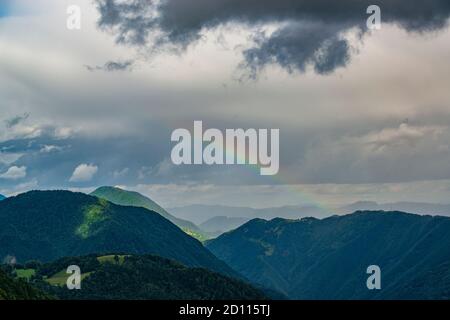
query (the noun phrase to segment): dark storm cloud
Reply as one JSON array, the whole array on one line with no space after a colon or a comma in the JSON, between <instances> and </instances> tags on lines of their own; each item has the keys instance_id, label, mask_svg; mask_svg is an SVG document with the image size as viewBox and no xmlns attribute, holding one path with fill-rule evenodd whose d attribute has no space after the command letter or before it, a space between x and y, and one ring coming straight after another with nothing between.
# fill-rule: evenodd
<instances>
[{"instance_id":1,"label":"dark storm cloud","mask_svg":"<svg viewBox=\"0 0 450 320\"><path fill-rule=\"evenodd\" d=\"M6 128L10 128L9 129L17 125L28 118L30 114L26 113L25 114L16 116L9 119L5 120Z\"/></svg>"},{"instance_id":2,"label":"dark storm cloud","mask_svg":"<svg viewBox=\"0 0 450 320\"><path fill-rule=\"evenodd\" d=\"M103 66L91 66L87 65L85 66L87 70L91 72L98 71L104 71L108 72L123 71L131 70L132 67L135 61L129 60L125 61L110 61L106 62Z\"/></svg>"},{"instance_id":3,"label":"dark storm cloud","mask_svg":"<svg viewBox=\"0 0 450 320\"><path fill-rule=\"evenodd\" d=\"M154 9L152 2L154 1L144 0L135 0L124 3L112 0L100 0L95 2L97 2L100 15L99 26L104 28L115 27L118 29L117 43L131 43L137 45L141 45L145 44L149 31L154 27L156 22L151 14Z\"/></svg>"},{"instance_id":4,"label":"dark storm cloud","mask_svg":"<svg viewBox=\"0 0 450 320\"><path fill-rule=\"evenodd\" d=\"M315 71L320 74L326 74L331 72L337 68L345 66L350 61L350 47L347 41L336 34L336 30L343 28L341 26L331 25L326 26L320 23L293 23L276 31L269 38L263 34L255 38L256 46L243 52L246 61L241 65L250 71L250 77L256 77L260 69L269 64L276 63L291 73L297 70L304 72L309 65L313 66Z\"/></svg>"},{"instance_id":5,"label":"dark storm cloud","mask_svg":"<svg viewBox=\"0 0 450 320\"><path fill-rule=\"evenodd\" d=\"M255 46L243 52L245 60L243 66L247 66L252 74L268 64L276 63L289 71L304 71L307 66L312 66L317 73L324 74L334 71L338 67L346 66L350 58L350 43L342 34L354 27L359 29L362 36L366 31L367 7L373 4L373 0L344 0L340 1L326 0L207 0L164 0L157 2L150 0L96 0L101 17L98 23L101 28L115 32L118 43L140 46L148 46L149 36L153 35L150 46L155 49L168 44L182 49L200 38L202 30L209 29L229 23L237 23L256 29L268 23L281 23L282 25L271 35L254 34ZM450 10L450 2L446 0L381 0L376 3L382 9L382 22L395 24L411 32L424 32L441 29L446 25Z\"/></svg>"}]
</instances>

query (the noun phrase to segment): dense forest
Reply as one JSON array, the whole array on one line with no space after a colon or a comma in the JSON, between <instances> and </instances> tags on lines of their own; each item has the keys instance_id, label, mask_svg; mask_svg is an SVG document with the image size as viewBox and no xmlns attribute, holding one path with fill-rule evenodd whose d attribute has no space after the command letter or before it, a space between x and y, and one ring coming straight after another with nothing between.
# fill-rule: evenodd
<instances>
[{"instance_id":1,"label":"dense forest","mask_svg":"<svg viewBox=\"0 0 450 320\"><path fill-rule=\"evenodd\" d=\"M0 300L44 300L51 299L50 295L39 290L33 287L25 281L21 279L14 279L10 276L4 271L0 267Z\"/></svg>"},{"instance_id":2,"label":"dense forest","mask_svg":"<svg viewBox=\"0 0 450 320\"><path fill-rule=\"evenodd\" d=\"M357 212L346 216L335 216L321 220L312 218L297 220L274 219L270 221L255 219L237 229L209 242L207 246L211 251L253 282L266 285L285 293L292 299L450 299L450 217L422 216L398 212ZM368 290L366 283L368 276L366 268L371 265L377 265L381 268L382 290Z\"/></svg>"},{"instance_id":3,"label":"dense forest","mask_svg":"<svg viewBox=\"0 0 450 320\"><path fill-rule=\"evenodd\" d=\"M64 258L52 263L37 265L36 273L31 280L35 285L61 299L81 300L88 299L106 299L110 300L125 299L138 300L142 299L161 300L218 300L231 299L256 300L265 299L265 295L259 290L246 283L200 268L189 268L174 261L151 255L136 256L122 255L115 255L99 256L93 255L82 257ZM65 271L69 265L76 265L80 267L82 274L81 290L68 290L65 284L68 276Z\"/></svg>"}]
</instances>

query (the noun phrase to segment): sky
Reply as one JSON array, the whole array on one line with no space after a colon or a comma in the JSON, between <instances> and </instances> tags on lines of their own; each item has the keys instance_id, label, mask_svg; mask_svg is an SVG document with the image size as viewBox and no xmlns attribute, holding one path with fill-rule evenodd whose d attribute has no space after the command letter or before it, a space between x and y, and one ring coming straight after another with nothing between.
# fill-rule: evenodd
<instances>
[{"instance_id":1,"label":"sky","mask_svg":"<svg viewBox=\"0 0 450 320\"><path fill-rule=\"evenodd\" d=\"M33 189L69 189L87 192L100 185L116 185L142 192L168 208L196 203L264 207L310 204L331 207L361 200L384 202L407 201L450 203L450 63L449 2L444 0L378 1L381 11L381 30L369 30L366 26L368 1L356 1L219 0L11 0L0 0L0 194L13 195ZM170 160L171 134L177 128L193 129L193 120L201 120L206 128L280 128L280 170L277 176L262 176L251 166L174 166ZM69 30L66 26L68 5L78 5L81 9L81 30Z\"/></svg>"}]
</instances>

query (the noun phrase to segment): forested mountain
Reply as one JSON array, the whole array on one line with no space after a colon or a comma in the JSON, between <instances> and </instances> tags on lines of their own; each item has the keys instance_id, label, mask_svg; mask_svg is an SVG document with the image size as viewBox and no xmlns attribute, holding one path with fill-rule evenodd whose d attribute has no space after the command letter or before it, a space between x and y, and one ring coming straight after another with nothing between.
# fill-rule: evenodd
<instances>
[{"instance_id":1,"label":"forested mountain","mask_svg":"<svg viewBox=\"0 0 450 320\"><path fill-rule=\"evenodd\" d=\"M127 254L153 254L172 259L189 266L201 267L231 275L236 275L227 265L218 259L204 247L200 242L189 236L176 226L157 213L144 208L120 206L99 198L79 193L74 193L66 191L33 191L0 201L0 257L15 256L18 262L24 262L30 260L50 261L66 256L76 256L94 253L99 254L109 252L123 252Z\"/></svg>"},{"instance_id":2,"label":"forested mountain","mask_svg":"<svg viewBox=\"0 0 450 320\"><path fill-rule=\"evenodd\" d=\"M255 283L274 288L295 299L450 299L450 218L442 217L421 216L397 212L357 212L346 216L335 216L320 220L313 218L298 220L275 219L271 221L256 219L207 243L207 247L236 270ZM366 272L369 265L377 265L381 268L382 290L368 290L366 283L369 276Z\"/></svg>"},{"instance_id":3,"label":"forested mountain","mask_svg":"<svg viewBox=\"0 0 450 320\"><path fill-rule=\"evenodd\" d=\"M206 240L207 236L192 222L175 217L168 212L151 199L137 192L129 191L114 187L104 186L106 187L101 187L92 192L91 195L104 199L119 205L141 207L154 211L158 213L179 227L185 232L201 241Z\"/></svg>"},{"instance_id":4,"label":"forested mountain","mask_svg":"<svg viewBox=\"0 0 450 320\"><path fill-rule=\"evenodd\" d=\"M0 195L0 201L4 200L5 199L7 198L1 194Z\"/></svg>"},{"instance_id":5,"label":"forested mountain","mask_svg":"<svg viewBox=\"0 0 450 320\"><path fill-rule=\"evenodd\" d=\"M25 282L21 280L13 279L0 269L0 300L36 300L49 299L51 295L44 293L39 290L34 288Z\"/></svg>"},{"instance_id":6,"label":"forested mountain","mask_svg":"<svg viewBox=\"0 0 450 320\"><path fill-rule=\"evenodd\" d=\"M62 299L103 299L114 300L118 299L125 300L129 299L172 300L222 300L226 299L253 300L265 299L264 294L259 290L246 283L200 268L189 268L174 261L150 255L140 256L115 255L103 256L92 255L83 257L71 258L64 258L58 261L44 265L37 270L37 278L42 280L37 282L41 288ZM78 265L82 272L81 290L68 290L66 286L67 277L66 270L69 265Z\"/></svg>"}]
</instances>

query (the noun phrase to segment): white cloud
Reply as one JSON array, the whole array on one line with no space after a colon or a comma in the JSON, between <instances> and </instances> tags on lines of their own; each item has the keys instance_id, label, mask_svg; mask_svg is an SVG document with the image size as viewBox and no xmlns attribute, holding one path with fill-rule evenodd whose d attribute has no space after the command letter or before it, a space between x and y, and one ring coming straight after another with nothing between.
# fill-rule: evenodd
<instances>
[{"instance_id":1,"label":"white cloud","mask_svg":"<svg viewBox=\"0 0 450 320\"><path fill-rule=\"evenodd\" d=\"M5 179L11 180L15 180L20 179L26 177L27 173L27 168L24 166L20 167L14 166L12 166L5 172L1 174L0 173L0 178Z\"/></svg>"},{"instance_id":2,"label":"white cloud","mask_svg":"<svg viewBox=\"0 0 450 320\"><path fill-rule=\"evenodd\" d=\"M98 171L98 167L94 165L86 164L80 164L74 171L69 181L72 182L86 182L92 180L92 179L97 172Z\"/></svg>"},{"instance_id":3,"label":"white cloud","mask_svg":"<svg viewBox=\"0 0 450 320\"><path fill-rule=\"evenodd\" d=\"M7 165L13 164L15 162L21 158L24 154L22 153L14 153L0 152L0 164Z\"/></svg>"},{"instance_id":4,"label":"white cloud","mask_svg":"<svg viewBox=\"0 0 450 320\"><path fill-rule=\"evenodd\" d=\"M58 146L52 145L44 145L40 150L41 153L49 153L62 150L62 148Z\"/></svg>"},{"instance_id":5,"label":"white cloud","mask_svg":"<svg viewBox=\"0 0 450 320\"><path fill-rule=\"evenodd\" d=\"M39 188L39 184L37 179L32 179L32 180L17 184L14 184L14 186L10 188L0 189L0 194L11 196L15 196L19 194L27 192L31 190L36 190Z\"/></svg>"},{"instance_id":6,"label":"white cloud","mask_svg":"<svg viewBox=\"0 0 450 320\"><path fill-rule=\"evenodd\" d=\"M428 138L432 139L437 137L445 132L446 128L434 126L429 127L423 126L424 127L411 126L406 123L402 123L398 128L388 128L376 133L372 133L365 137L369 144L374 146L375 150L379 150L391 147L415 146L422 140Z\"/></svg>"},{"instance_id":7,"label":"white cloud","mask_svg":"<svg viewBox=\"0 0 450 320\"><path fill-rule=\"evenodd\" d=\"M31 139L40 137L43 133L43 128L38 125L32 125L18 124L11 127L4 128L0 128L0 142L4 142L9 140L20 139Z\"/></svg>"},{"instance_id":8,"label":"white cloud","mask_svg":"<svg viewBox=\"0 0 450 320\"><path fill-rule=\"evenodd\" d=\"M129 173L129 168L125 168L121 170L116 170L113 172L113 176L115 179L124 177L125 176Z\"/></svg>"},{"instance_id":9,"label":"white cloud","mask_svg":"<svg viewBox=\"0 0 450 320\"><path fill-rule=\"evenodd\" d=\"M164 177L168 177L175 174L175 169L177 168L172 162L169 158L165 158L160 162L152 167L142 166L138 172L138 179L141 180L148 178Z\"/></svg>"},{"instance_id":10,"label":"white cloud","mask_svg":"<svg viewBox=\"0 0 450 320\"><path fill-rule=\"evenodd\" d=\"M60 139L62 140L70 138L73 135L74 131L72 128L68 127L63 127L59 128L55 128L54 132L54 136L56 139Z\"/></svg>"}]
</instances>

